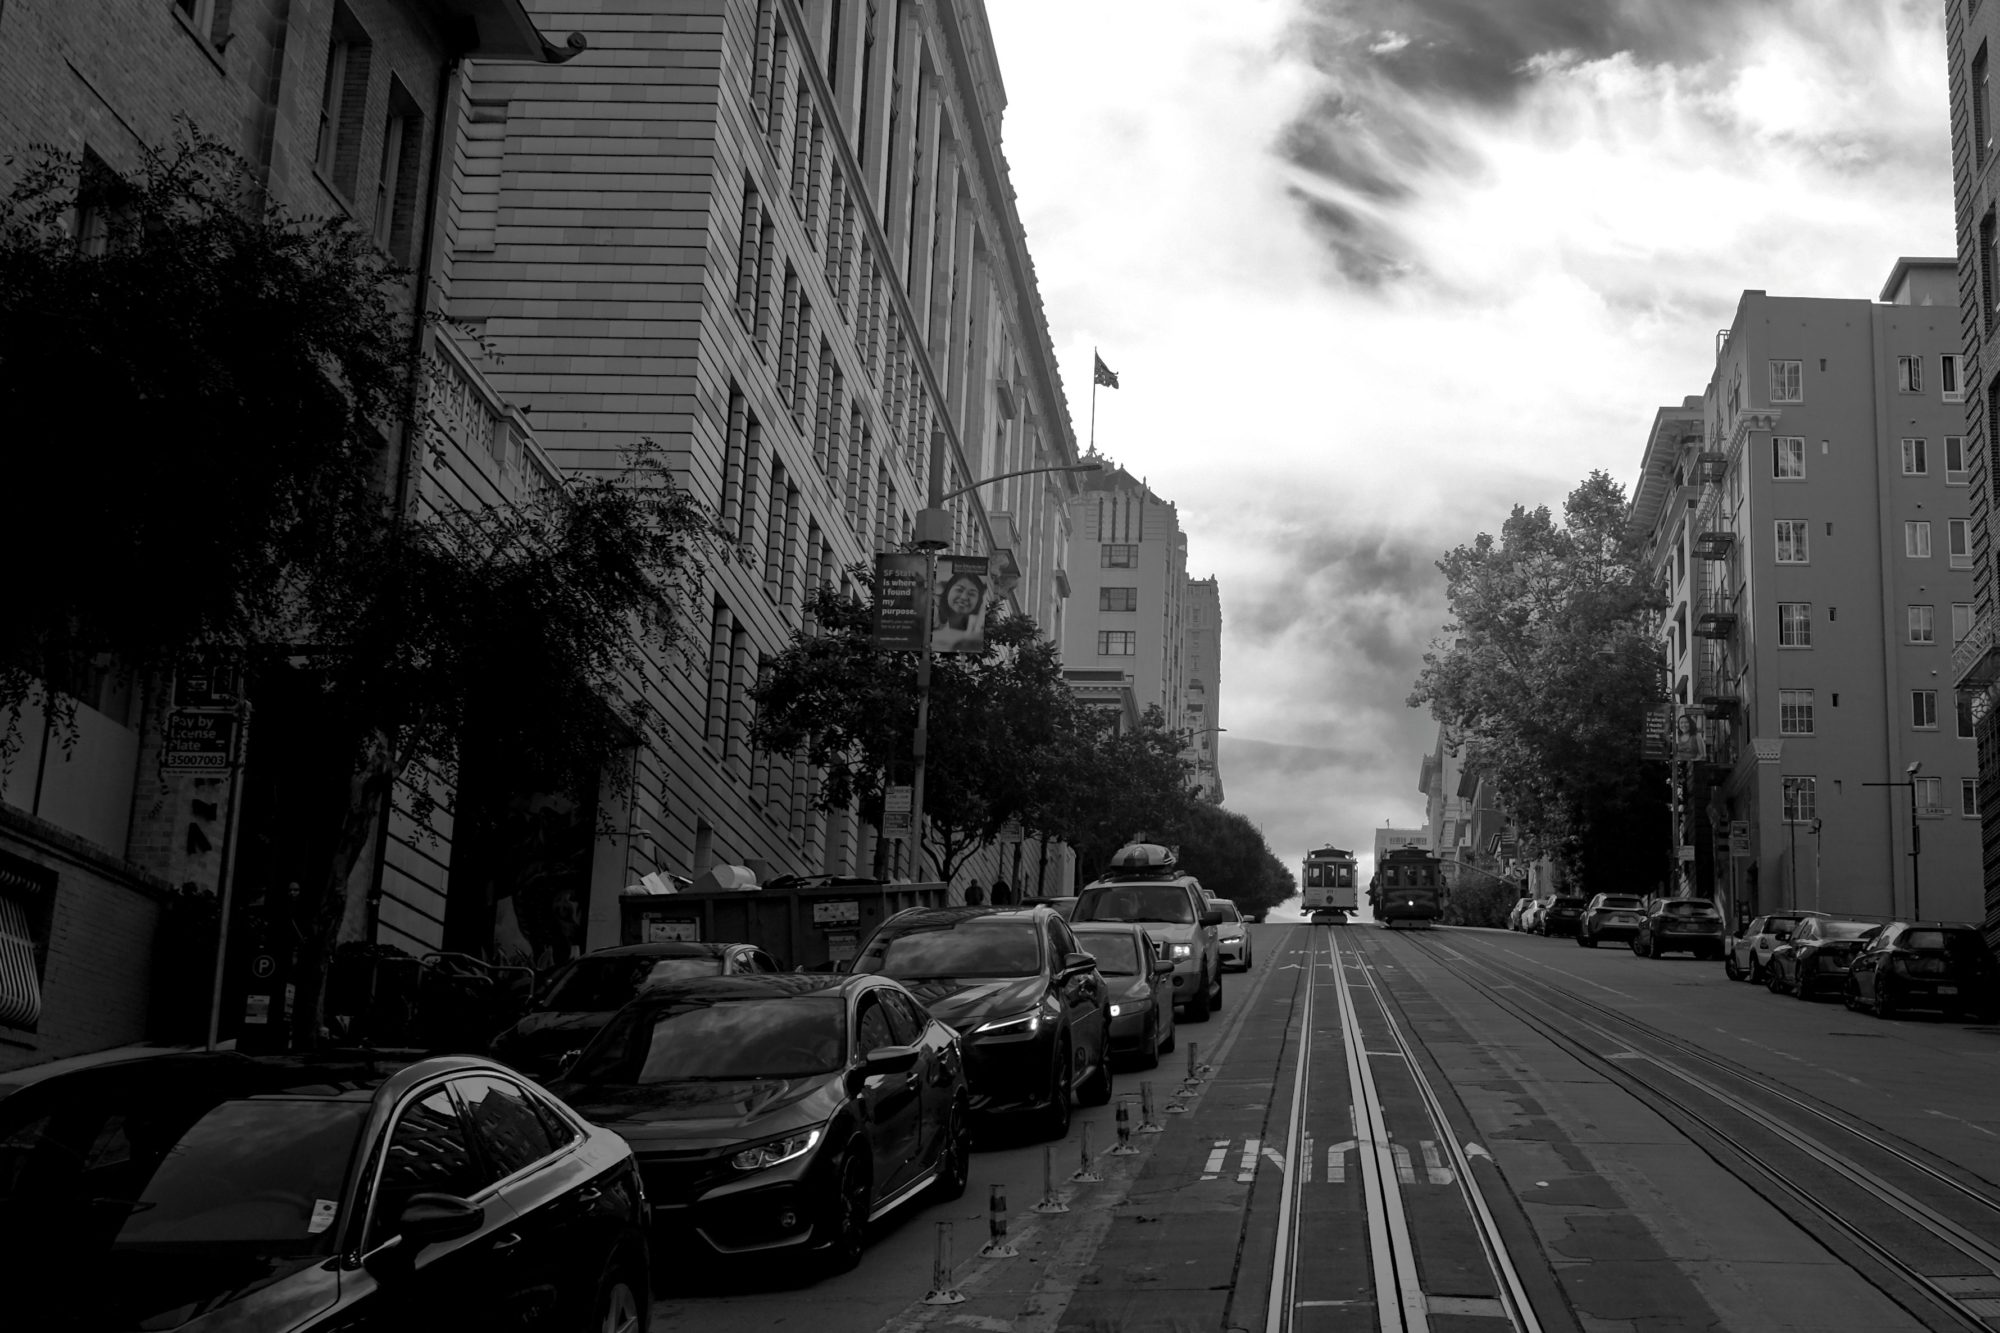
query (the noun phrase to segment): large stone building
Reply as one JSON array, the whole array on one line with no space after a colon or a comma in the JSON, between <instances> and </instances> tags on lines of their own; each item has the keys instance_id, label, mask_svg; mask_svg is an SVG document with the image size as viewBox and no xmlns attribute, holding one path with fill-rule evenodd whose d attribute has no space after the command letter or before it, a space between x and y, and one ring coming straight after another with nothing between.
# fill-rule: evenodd
<instances>
[{"instance_id":1,"label":"large stone building","mask_svg":"<svg viewBox=\"0 0 2000 1333\"><path fill-rule=\"evenodd\" d=\"M2000 435L2000 357L1992 353L2000 306L2000 174L1995 174L1995 115L1991 63L2000 53L2000 6L1973 0L1947 0L1945 6L1952 167L1957 245L1957 352L1961 353L1964 438L1967 456L1967 513L1970 520L1973 624L1955 648L1949 677L1972 714L1977 740L1982 835L1979 877L1983 885L1983 914L1989 939L2000 942L2000 707L2000 598L1996 598L1993 443Z\"/></svg>"},{"instance_id":2,"label":"large stone building","mask_svg":"<svg viewBox=\"0 0 2000 1333\"><path fill-rule=\"evenodd\" d=\"M82 157L86 178L105 184L139 175L147 150L168 148L183 124L239 153L266 199L298 216L345 216L369 231L385 254L414 271L404 300L434 310L448 279L427 163L454 135L461 60L543 63L577 53L546 42L518 0L98 0L14 0L0 7L0 188L12 187L40 144ZM175 901L215 892L232 863L240 899L285 880L283 787L289 768L285 709L260 705L257 728L236 762L209 773L180 772L160 761L165 718L174 706L233 705L235 692L183 670L179 680L141 678L114 662L84 678L48 683L77 704L73 744L32 704L18 720L18 749L0 777L0 1069L133 1041L206 1010L207 975L161 971L212 935L159 947ZM400 497L411 506L496 501L554 476L525 428L454 345L428 330L438 447L418 451L409 439L388 441ZM437 937L405 900L428 901L400 884L443 877L413 824L389 804L372 855L355 872L386 937L423 942ZM70 223L81 245L105 234L88 198Z\"/></svg>"},{"instance_id":3,"label":"large stone building","mask_svg":"<svg viewBox=\"0 0 2000 1333\"><path fill-rule=\"evenodd\" d=\"M1196 779L1202 793L1219 803L1224 795L1220 766L1221 734L1227 729L1222 725L1221 656L1222 615L1219 583L1214 576L1187 581L1188 604L1184 624L1185 652L1189 673L1182 721L1191 738L1196 754Z\"/></svg>"},{"instance_id":4,"label":"large stone building","mask_svg":"<svg viewBox=\"0 0 2000 1333\"><path fill-rule=\"evenodd\" d=\"M1703 395L1655 414L1628 520L1646 547L1667 606L1661 634L1680 735L1674 767L1677 846L1659 849L1681 891L1716 896L1738 918L1791 905L1864 915L1977 916L1980 803L1971 723L1950 690L1952 649L1974 631L1973 483L1976 455L1964 427L1964 375L1952 260L1899 259L1877 301L1786 298L1745 291L1731 327L1718 336L1714 375Z\"/></svg>"}]
</instances>

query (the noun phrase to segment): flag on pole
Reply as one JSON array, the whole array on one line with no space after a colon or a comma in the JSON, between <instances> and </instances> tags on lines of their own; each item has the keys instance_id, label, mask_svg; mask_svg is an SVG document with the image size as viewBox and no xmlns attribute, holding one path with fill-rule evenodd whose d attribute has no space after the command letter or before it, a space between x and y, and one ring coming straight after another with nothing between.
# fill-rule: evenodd
<instances>
[{"instance_id":1,"label":"flag on pole","mask_svg":"<svg viewBox=\"0 0 2000 1333\"><path fill-rule=\"evenodd\" d=\"M1117 374L1107 367L1100 357L1094 351L1094 383L1117 389L1119 385Z\"/></svg>"}]
</instances>

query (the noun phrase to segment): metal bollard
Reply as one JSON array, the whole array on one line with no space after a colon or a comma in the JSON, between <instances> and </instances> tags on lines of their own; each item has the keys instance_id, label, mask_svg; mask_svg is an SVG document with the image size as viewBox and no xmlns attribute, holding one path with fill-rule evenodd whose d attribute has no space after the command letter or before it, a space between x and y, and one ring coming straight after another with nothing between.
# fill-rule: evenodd
<instances>
[{"instance_id":1,"label":"metal bollard","mask_svg":"<svg viewBox=\"0 0 2000 1333\"><path fill-rule=\"evenodd\" d=\"M934 1306L963 1304L967 1298L953 1286L953 1264L951 1254L952 1222L940 1222L931 1288L922 1299L922 1304Z\"/></svg>"},{"instance_id":2,"label":"metal bollard","mask_svg":"<svg viewBox=\"0 0 2000 1333\"><path fill-rule=\"evenodd\" d=\"M1110 1150L1110 1155L1137 1155L1140 1151L1131 1144L1132 1127L1130 1116L1130 1098L1121 1098L1116 1109L1116 1127L1118 1139L1117 1145Z\"/></svg>"},{"instance_id":3,"label":"metal bollard","mask_svg":"<svg viewBox=\"0 0 2000 1333\"><path fill-rule=\"evenodd\" d=\"M1056 1214L1070 1212L1069 1205L1057 1194L1054 1181L1053 1145L1045 1145L1044 1164L1044 1192L1041 1201L1034 1205L1032 1211L1041 1214Z\"/></svg>"},{"instance_id":4,"label":"metal bollard","mask_svg":"<svg viewBox=\"0 0 2000 1333\"><path fill-rule=\"evenodd\" d=\"M1156 1121L1153 1088L1152 1082L1141 1082L1141 1122L1137 1131L1142 1134L1158 1134L1164 1132L1164 1126Z\"/></svg>"},{"instance_id":5,"label":"metal bollard","mask_svg":"<svg viewBox=\"0 0 2000 1333\"><path fill-rule=\"evenodd\" d=\"M1081 1125L1080 1167L1069 1179L1076 1183L1099 1183L1104 1178L1094 1170L1091 1149L1091 1128L1087 1122Z\"/></svg>"},{"instance_id":6,"label":"metal bollard","mask_svg":"<svg viewBox=\"0 0 2000 1333\"><path fill-rule=\"evenodd\" d=\"M996 1184L991 1186L989 1205L989 1242L978 1251L979 1258L1005 1258L1018 1257L1018 1252L1008 1240L1007 1208L1004 1186Z\"/></svg>"},{"instance_id":7,"label":"metal bollard","mask_svg":"<svg viewBox=\"0 0 2000 1333\"><path fill-rule=\"evenodd\" d=\"M1191 1040L1188 1045L1187 1058L1187 1070L1183 1083L1183 1091L1198 1087L1202 1081L1198 1057L1199 1043Z\"/></svg>"}]
</instances>

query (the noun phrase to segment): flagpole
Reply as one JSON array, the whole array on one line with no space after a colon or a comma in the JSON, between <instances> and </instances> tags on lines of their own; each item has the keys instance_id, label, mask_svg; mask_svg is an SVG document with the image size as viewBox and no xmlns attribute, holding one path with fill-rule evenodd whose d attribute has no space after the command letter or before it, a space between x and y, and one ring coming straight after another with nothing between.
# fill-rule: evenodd
<instances>
[{"instance_id":1,"label":"flagpole","mask_svg":"<svg viewBox=\"0 0 2000 1333\"><path fill-rule=\"evenodd\" d=\"M1097 349L1093 346L1092 392L1091 401L1089 452L1094 453L1095 400L1097 395L1098 379L1096 368L1098 361Z\"/></svg>"}]
</instances>

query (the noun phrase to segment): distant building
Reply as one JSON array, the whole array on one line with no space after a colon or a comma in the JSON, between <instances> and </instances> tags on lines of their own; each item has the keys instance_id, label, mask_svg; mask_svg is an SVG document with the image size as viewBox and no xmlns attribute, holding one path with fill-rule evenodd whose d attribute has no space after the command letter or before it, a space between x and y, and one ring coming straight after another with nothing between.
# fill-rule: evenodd
<instances>
[{"instance_id":1,"label":"distant building","mask_svg":"<svg viewBox=\"0 0 2000 1333\"><path fill-rule=\"evenodd\" d=\"M1139 710L1159 706L1169 727L1185 728L1190 674L1184 638L1188 609L1187 540L1180 527L1176 508L1123 468L1105 459L1105 471L1084 477L1072 506L1068 568L1075 595L1064 629L1064 660L1070 667L1129 672Z\"/></svg>"},{"instance_id":2,"label":"distant building","mask_svg":"<svg viewBox=\"0 0 2000 1333\"><path fill-rule=\"evenodd\" d=\"M1429 849L1431 845L1429 827L1399 828L1383 826L1373 829L1373 858L1368 872L1372 876L1374 868L1379 866L1385 854L1390 851L1405 848Z\"/></svg>"},{"instance_id":3,"label":"distant building","mask_svg":"<svg viewBox=\"0 0 2000 1333\"><path fill-rule=\"evenodd\" d=\"M1900 259L1876 301L1742 295L1733 325L1718 335L1714 375L1704 395L1655 414L1629 513L1667 604L1660 635L1683 740L1675 764L1676 846L1659 849L1681 891L1717 896L1740 917L1791 905L1874 916L1913 912L1919 879L1925 918L1978 916L1980 790L1970 714L1952 696L1950 652L1974 631L1973 463L1962 407L1964 376L1953 260ZM1921 834L1921 862L1912 859L1912 800Z\"/></svg>"},{"instance_id":4,"label":"distant building","mask_svg":"<svg viewBox=\"0 0 2000 1333\"><path fill-rule=\"evenodd\" d=\"M1221 646L1222 612L1218 580L1213 577L1188 580L1183 655L1190 669L1184 699L1184 726L1194 742L1197 782L1203 792L1219 803L1224 796L1219 757L1222 731Z\"/></svg>"},{"instance_id":5,"label":"distant building","mask_svg":"<svg viewBox=\"0 0 2000 1333\"><path fill-rule=\"evenodd\" d=\"M1957 240L1956 291L1939 297L1957 308L1956 367L1962 378L1950 386L1964 401L1958 428L1964 433L1967 468L1965 510L1970 519L1972 627L1955 646L1948 678L1970 710L1978 740L1978 792L1983 850L1977 872L1983 901L1972 909L1975 916L1983 915L1989 940L2000 943L2000 707L2000 596L1996 596L1993 449L2000 440L2000 357L1990 353L2000 316L2000 177L1994 172L1996 107L1993 96L1991 62L2000 52L2000 6L1953 0L1945 6L1952 167Z\"/></svg>"}]
</instances>

